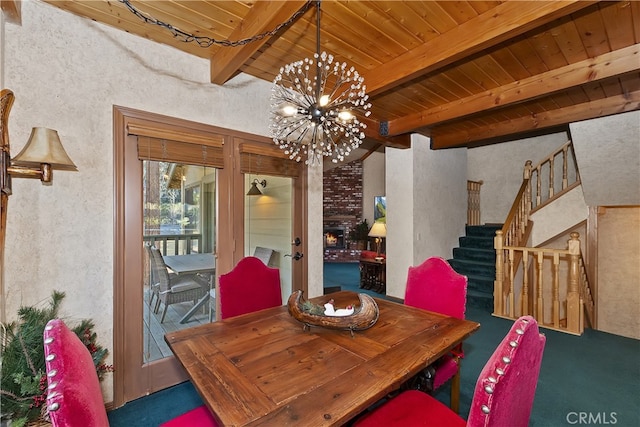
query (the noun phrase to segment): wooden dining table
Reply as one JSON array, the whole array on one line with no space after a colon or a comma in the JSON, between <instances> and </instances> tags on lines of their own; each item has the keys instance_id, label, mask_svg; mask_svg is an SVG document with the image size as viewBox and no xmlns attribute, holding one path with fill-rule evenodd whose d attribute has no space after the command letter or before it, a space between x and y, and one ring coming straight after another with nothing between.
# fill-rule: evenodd
<instances>
[{"instance_id":1,"label":"wooden dining table","mask_svg":"<svg viewBox=\"0 0 640 427\"><path fill-rule=\"evenodd\" d=\"M336 426L345 424L464 340L479 328L479 323L449 317L382 299L376 299L379 309L378 323L366 330L354 332L316 327L304 330L303 325L290 316L285 305L187 329L167 333L164 338L189 376L198 393L222 426ZM332 298L336 307L360 303L356 293L343 291L312 299L314 303L323 304Z\"/></svg>"}]
</instances>

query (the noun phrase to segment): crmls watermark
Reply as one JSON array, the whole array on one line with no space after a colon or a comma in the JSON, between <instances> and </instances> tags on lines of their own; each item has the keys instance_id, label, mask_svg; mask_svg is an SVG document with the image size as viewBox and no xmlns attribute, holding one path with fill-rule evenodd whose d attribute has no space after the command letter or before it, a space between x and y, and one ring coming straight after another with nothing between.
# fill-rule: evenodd
<instances>
[{"instance_id":1,"label":"crmls watermark","mask_svg":"<svg viewBox=\"0 0 640 427\"><path fill-rule=\"evenodd\" d=\"M575 425L613 425L617 424L617 412L570 412L566 416L566 420L568 424Z\"/></svg>"}]
</instances>

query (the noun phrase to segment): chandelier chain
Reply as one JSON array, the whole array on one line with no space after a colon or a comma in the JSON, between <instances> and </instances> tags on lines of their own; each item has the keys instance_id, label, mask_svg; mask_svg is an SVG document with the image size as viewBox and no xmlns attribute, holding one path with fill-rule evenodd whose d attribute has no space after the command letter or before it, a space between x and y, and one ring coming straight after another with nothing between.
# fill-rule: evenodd
<instances>
[{"instance_id":1,"label":"chandelier chain","mask_svg":"<svg viewBox=\"0 0 640 427\"><path fill-rule=\"evenodd\" d=\"M205 36L198 36L188 33L177 28L170 24L144 14L134 7L129 0L118 0L122 3L129 9L129 11L142 20L144 23L156 25L164 28L171 32L175 38L186 43L194 42L201 47L206 48L215 44L227 47L235 47L245 45L255 41L261 40L267 37L271 37L278 33L281 29L291 25L297 18L305 13L313 2L313 0L307 1L303 7L296 12L286 21L277 25L273 30L267 31L247 38L236 40L230 40L226 39L220 40Z\"/></svg>"}]
</instances>

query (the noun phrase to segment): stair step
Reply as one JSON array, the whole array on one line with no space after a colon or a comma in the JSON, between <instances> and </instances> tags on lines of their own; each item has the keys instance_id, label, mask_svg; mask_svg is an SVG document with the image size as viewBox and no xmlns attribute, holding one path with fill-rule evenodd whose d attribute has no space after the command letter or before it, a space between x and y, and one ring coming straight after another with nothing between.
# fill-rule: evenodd
<instances>
[{"instance_id":1,"label":"stair step","mask_svg":"<svg viewBox=\"0 0 640 427\"><path fill-rule=\"evenodd\" d=\"M479 236L463 236L459 238L459 243L460 247L471 247L481 249L494 249L494 241L493 237Z\"/></svg>"},{"instance_id":2,"label":"stair step","mask_svg":"<svg viewBox=\"0 0 640 427\"><path fill-rule=\"evenodd\" d=\"M453 258L448 260L453 269L460 274L467 276L467 307L477 307L488 312L493 312L493 290L495 275L495 256L494 243L495 231L502 229L502 224L486 224L482 226L466 226L466 235L459 238L460 248L453 248Z\"/></svg>"},{"instance_id":3,"label":"stair step","mask_svg":"<svg viewBox=\"0 0 640 427\"><path fill-rule=\"evenodd\" d=\"M468 280L467 283L467 287L468 291L471 290L492 294L494 287L494 277L482 276L473 275L467 276Z\"/></svg>"},{"instance_id":4,"label":"stair step","mask_svg":"<svg viewBox=\"0 0 640 427\"><path fill-rule=\"evenodd\" d=\"M496 259L496 255L495 250L473 248L469 247L460 247L453 249L453 253L454 259L464 260L485 262L495 264Z\"/></svg>"},{"instance_id":5,"label":"stair step","mask_svg":"<svg viewBox=\"0 0 640 427\"><path fill-rule=\"evenodd\" d=\"M468 276L481 276L489 278L495 278L495 263L491 263L474 261L454 259L449 259L448 261L454 270L459 273Z\"/></svg>"},{"instance_id":6,"label":"stair step","mask_svg":"<svg viewBox=\"0 0 640 427\"><path fill-rule=\"evenodd\" d=\"M493 295L491 294L469 290L467 292L467 306L469 306L483 309L489 312L493 312L493 303L494 305Z\"/></svg>"},{"instance_id":7,"label":"stair step","mask_svg":"<svg viewBox=\"0 0 640 427\"><path fill-rule=\"evenodd\" d=\"M465 228L466 235L469 236L489 237L493 238L496 231L502 229L502 224L493 224L489 225L472 225L474 226L467 225Z\"/></svg>"}]
</instances>

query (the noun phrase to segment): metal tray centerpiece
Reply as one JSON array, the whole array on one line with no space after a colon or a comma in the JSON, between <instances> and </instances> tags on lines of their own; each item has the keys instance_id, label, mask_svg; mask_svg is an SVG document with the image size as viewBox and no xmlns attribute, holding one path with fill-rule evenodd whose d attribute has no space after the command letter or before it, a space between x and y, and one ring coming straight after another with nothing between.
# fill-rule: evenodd
<instances>
[{"instance_id":1,"label":"metal tray centerpiece","mask_svg":"<svg viewBox=\"0 0 640 427\"><path fill-rule=\"evenodd\" d=\"M379 315L379 309L377 304L371 296L363 293L358 294L360 304L354 307L350 306L344 309L335 309L331 300L322 306L313 303L305 300L302 295L302 291L298 290L290 295L287 303L289 314L294 318L303 324L303 329L308 330L312 326L317 326L332 329L349 330L353 334L354 331L365 330L371 327L377 322Z\"/></svg>"}]
</instances>

